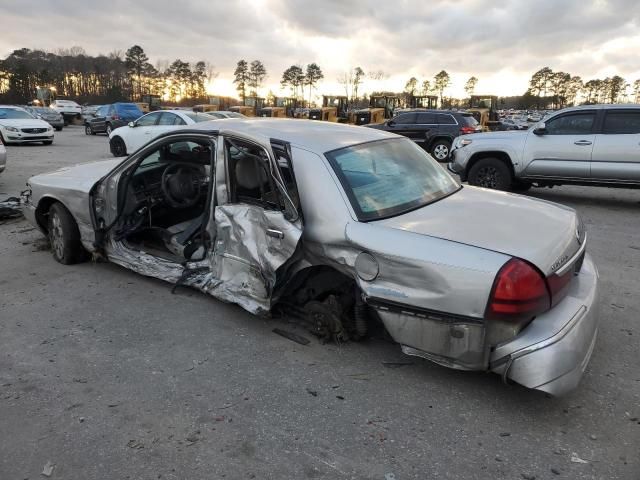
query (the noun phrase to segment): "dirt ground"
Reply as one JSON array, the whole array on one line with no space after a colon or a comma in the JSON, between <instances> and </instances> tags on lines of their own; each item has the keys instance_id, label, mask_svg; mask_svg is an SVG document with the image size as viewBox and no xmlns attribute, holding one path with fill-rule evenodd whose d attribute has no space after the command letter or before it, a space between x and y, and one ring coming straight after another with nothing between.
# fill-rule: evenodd
<instances>
[{"instance_id":1,"label":"dirt ground","mask_svg":"<svg viewBox=\"0 0 640 480\"><path fill-rule=\"evenodd\" d=\"M502 383L496 375L453 371L422 360L403 356L398 346L379 339L343 345L323 345L294 324L254 317L239 308L184 288L171 295L171 286L106 263L86 263L68 267L55 263L41 234L21 219L0 223L0 480L44 478L43 469L53 479L398 479L640 479L640 191L577 187L531 190L530 195L576 207L587 225L590 252L599 268L601 283L600 332L593 357L579 388L567 397L555 398ZM52 146L10 146L7 169L0 177L0 199L20 193L28 176L68 165L110 157L105 136L85 136L82 127L70 127L58 133ZM305 347L271 333L278 326L312 339Z\"/></svg>"}]
</instances>

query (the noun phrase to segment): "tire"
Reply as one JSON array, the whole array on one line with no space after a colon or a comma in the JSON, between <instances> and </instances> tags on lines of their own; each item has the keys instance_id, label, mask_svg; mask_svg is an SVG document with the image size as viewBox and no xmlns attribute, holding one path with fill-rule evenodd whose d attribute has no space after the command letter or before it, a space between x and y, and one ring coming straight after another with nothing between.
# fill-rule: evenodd
<instances>
[{"instance_id":1,"label":"tire","mask_svg":"<svg viewBox=\"0 0 640 480\"><path fill-rule=\"evenodd\" d=\"M62 131L63 127L55 127L55 130L58 131Z\"/></svg>"},{"instance_id":2,"label":"tire","mask_svg":"<svg viewBox=\"0 0 640 480\"><path fill-rule=\"evenodd\" d=\"M109 143L111 152L114 157L121 157L127 155L126 145L120 136L116 136L111 139Z\"/></svg>"},{"instance_id":3,"label":"tire","mask_svg":"<svg viewBox=\"0 0 640 480\"><path fill-rule=\"evenodd\" d=\"M447 140L442 139L434 142L431 147L430 152L431 156L439 162L447 162L449 159L451 148L451 143Z\"/></svg>"},{"instance_id":4,"label":"tire","mask_svg":"<svg viewBox=\"0 0 640 480\"><path fill-rule=\"evenodd\" d=\"M89 124L85 124L85 134L88 135L95 135L95 133L92 128Z\"/></svg>"},{"instance_id":5,"label":"tire","mask_svg":"<svg viewBox=\"0 0 640 480\"><path fill-rule=\"evenodd\" d=\"M106 130L105 130L108 137L110 135L112 131L112 127L110 123L107 123L106 126Z\"/></svg>"},{"instance_id":6,"label":"tire","mask_svg":"<svg viewBox=\"0 0 640 480\"><path fill-rule=\"evenodd\" d=\"M81 243L79 229L74 219L68 210L60 203L56 202L49 208L48 231L48 235L51 246L52 253L55 260L62 264L69 265L81 262L86 258L87 253Z\"/></svg>"},{"instance_id":7,"label":"tire","mask_svg":"<svg viewBox=\"0 0 640 480\"><path fill-rule=\"evenodd\" d=\"M499 190L508 190L512 187L513 180L511 172L507 165L501 160L494 158L484 158L475 163L469 171L468 179L468 183L475 186Z\"/></svg>"},{"instance_id":8,"label":"tire","mask_svg":"<svg viewBox=\"0 0 640 480\"><path fill-rule=\"evenodd\" d=\"M50 141L43 141L42 144L45 145L51 145L53 142L53 140L48 140Z\"/></svg>"}]
</instances>

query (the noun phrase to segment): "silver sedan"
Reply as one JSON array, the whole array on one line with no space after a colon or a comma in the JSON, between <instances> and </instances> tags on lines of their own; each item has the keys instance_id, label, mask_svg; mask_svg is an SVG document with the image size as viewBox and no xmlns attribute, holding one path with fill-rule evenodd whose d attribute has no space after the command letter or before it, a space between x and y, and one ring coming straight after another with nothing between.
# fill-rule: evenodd
<instances>
[{"instance_id":1,"label":"silver sedan","mask_svg":"<svg viewBox=\"0 0 640 480\"><path fill-rule=\"evenodd\" d=\"M295 316L319 337L341 340L364 338L373 324L380 321L403 351L455 369L491 371L527 387L559 395L576 388L591 355L597 335L598 273L586 250L587 237L583 224L572 209L536 199L460 185L438 163L408 139L377 130L328 123L275 119L245 120L226 119L175 129L157 138L126 159L97 162L31 178L23 199L25 216L50 238L55 259L65 264L81 261L91 253L145 275L195 288L257 314L267 314L276 307Z\"/></svg>"}]
</instances>

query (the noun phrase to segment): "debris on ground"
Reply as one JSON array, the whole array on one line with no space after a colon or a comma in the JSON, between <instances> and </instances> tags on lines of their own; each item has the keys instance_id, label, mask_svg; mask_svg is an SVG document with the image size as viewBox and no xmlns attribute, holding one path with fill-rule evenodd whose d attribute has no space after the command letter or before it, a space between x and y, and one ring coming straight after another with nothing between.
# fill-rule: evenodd
<instances>
[{"instance_id":1,"label":"debris on ground","mask_svg":"<svg viewBox=\"0 0 640 480\"><path fill-rule=\"evenodd\" d=\"M555 468L550 468L551 472L555 475L559 475L561 474L560 470L559 470Z\"/></svg>"},{"instance_id":2,"label":"debris on ground","mask_svg":"<svg viewBox=\"0 0 640 480\"><path fill-rule=\"evenodd\" d=\"M382 364L384 367L391 368L399 368L405 366L414 365L414 361L401 361L393 362L383 361Z\"/></svg>"},{"instance_id":3,"label":"debris on ground","mask_svg":"<svg viewBox=\"0 0 640 480\"><path fill-rule=\"evenodd\" d=\"M318 392L310 389L308 388L306 388L307 393L308 393L313 396L316 397L318 396Z\"/></svg>"},{"instance_id":4,"label":"debris on ground","mask_svg":"<svg viewBox=\"0 0 640 480\"><path fill-rule=\"evenodd\" d=\"M287 331L277 328L276 328L271 331L283 337L302 345L308 345L311 341L306 338L296 334L292 332Z\"/></svg>"},{"instance_id":5,"label":"debris on ground","mask_svg":"<svg viewBox=\"0 0 640 480\"><path fill-rule=\"evenodd\" d=\"M188 435L185 439L188 443L187 446L189 446L193 444L199 440L200 430L196 430Z\"/></svg>"},{"instance_id":6,"label":"debris on ground","mask_svg":"<svg viewBox=\"0 0 640 480\"><path fill-rule=\"evenodd\" d=\"M574 452L571 454L570 461L574 463L586 464L590 463L588 461L581 458Z\"/></svg>"},{"instance_id":7,"label":"debris on ground","mask_svg":"<svg viewBox=\"0 0 640 480\"><path fill-rule=\"evenodd\" d=\"M509 432L503 432L498 435L501 437L507 437L511 435L511 433Z\"/></svg>"},{"instance_id":8,"label":"debris on ground","mask_svg":"<svg viewBox=\"0 0 640 480\"><path fill-rule=\"evenodd\" d=\"M50 461L46 461L48 462L44 465L43 470L40 474L49 478L52 474L55 467L55 465Z\"/></svg>"},{"instance_id":9,"label":"debris on ground","mask_svg":"<svg viewBox=\"0 0 640 480\"><path fill-rule=\"evenodd\" d=\"M20 208L20 200L16 197L10 197L0 202L0 221L22 217L22 212Z\"/></svg>"},{"instance_id":10,"label":"debris on ground","mask_svg":"<svg viewBox=\"0 0 640 480\"><path fill-rule=\"evenodd\" d=\"M525 474L527 473L522 473L521 476L524 480L536 480L536 476L535 475Z\"/></svg>"},{"instance_id":11,"label":"debris on ground","mask_svg":"<svg viewBox=\"0 0 640 480\"><path fill-rule=\"evenodd\" d=\"M144 448L144 444L143 443L133 439L127 443L127 446L130 448L139 450Z\"/></svg>"}]
</instances>

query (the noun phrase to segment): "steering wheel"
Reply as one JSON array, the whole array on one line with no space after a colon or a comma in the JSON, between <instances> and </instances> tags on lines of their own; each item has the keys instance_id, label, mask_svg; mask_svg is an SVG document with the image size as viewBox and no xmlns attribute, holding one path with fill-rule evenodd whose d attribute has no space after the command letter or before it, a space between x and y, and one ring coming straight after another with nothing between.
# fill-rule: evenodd
<instances>
[{"instance_id":1,"label":"steering wheel","mask_svg":"<svg viewBox=\"0 0 640 480\"><path fill-rule=\"evenodd\" d=\"M199 199L201 194L202 183L201 179L203 175L200 166L182 163L171 163L164 171L162 175L161 188L166 200L172 207L179 208L186 208L195 205Z\"/></svg>"}]
</instances>

